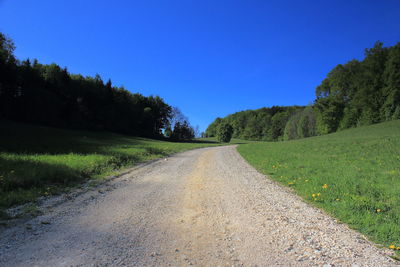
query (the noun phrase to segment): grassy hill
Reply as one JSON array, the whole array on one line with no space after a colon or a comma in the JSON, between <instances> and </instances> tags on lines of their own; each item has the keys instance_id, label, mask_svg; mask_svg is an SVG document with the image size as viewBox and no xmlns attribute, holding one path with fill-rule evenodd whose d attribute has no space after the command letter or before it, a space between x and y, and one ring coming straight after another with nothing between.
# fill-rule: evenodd
<instances>
[{"instance_id":1,"label":"grassy hill","mask_svg":"<svg viewBox=\"0 0 400 267\"><path fill-rule=\"evenodd\" d=\"M211 142L178 143L147 139L102 132L103 133L76 131L59 129L22 124L4 121L0 121L0 211L13 205L20 204L34 200L39 196L53 194L87 179L100 179L112 174L125 167L132 166L137 163L165 156L169 154L195 148L219 144Z\"/></svg>"},{"instance_id":2,"label":"grassy hill","mask_svg":"<svg viewBox=\"0 0 400 267\"><path fill-rule=\"evenodd\" d=\"M237 150L246 160L260 171L281 183L292 188L306 200L321 208L376 241L396 249L400 250L400 120L388 122L343 131L332 134L287 142L262 142L240 145Z\"/></svg>"}]
</instances>

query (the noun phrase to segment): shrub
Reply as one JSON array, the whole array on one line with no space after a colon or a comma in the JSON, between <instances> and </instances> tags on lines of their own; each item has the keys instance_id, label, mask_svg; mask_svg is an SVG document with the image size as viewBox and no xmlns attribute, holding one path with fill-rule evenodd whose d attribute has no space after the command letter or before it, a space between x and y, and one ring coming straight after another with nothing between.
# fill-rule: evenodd
<instances>
[{"instance_id":1,"label":"shrub","mask_svg":"<svg viewBox=\"0 0 400 267\"><path fill-rule=\"evenodd\" d=\"M219 142L223 142L227 143L231 140L233 132L233 128L230 124L224 123L223 123L218 126L217 131L216 137Z\"/></svg>"}]
</instances>

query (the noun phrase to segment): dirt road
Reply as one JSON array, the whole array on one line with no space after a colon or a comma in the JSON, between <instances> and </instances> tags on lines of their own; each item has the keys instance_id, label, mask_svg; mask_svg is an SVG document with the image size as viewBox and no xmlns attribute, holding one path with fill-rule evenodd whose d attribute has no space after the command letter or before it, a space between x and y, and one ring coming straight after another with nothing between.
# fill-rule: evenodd
<instances>
[{"instance_id":1,"label":"dirt road","mask_svg":"<svg viewBox=\"0 0 400 267\"><path fill-rule=\"evenodd\" d=\"M398 266L387 255L386 251L377 248L347 227L307 204L288 190L269 180L247 164L236 151L235 146L199 149L178 154L165 160L160 160L134 170L127 174L108 183L100 188L80 195L53 208L47 213L23 224L3 231L0 235L0 266L185 266L189 265L204 266Z\"/></svg>"}]
</instances>

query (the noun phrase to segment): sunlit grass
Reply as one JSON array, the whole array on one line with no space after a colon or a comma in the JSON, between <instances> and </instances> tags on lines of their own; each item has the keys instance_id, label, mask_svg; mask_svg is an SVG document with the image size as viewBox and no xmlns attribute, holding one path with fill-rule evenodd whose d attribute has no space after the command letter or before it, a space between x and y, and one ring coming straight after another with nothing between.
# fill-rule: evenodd
<instances>
[{"instance_id":1,"label":"sunlit grass","mask_svg":"<svg viewBox=\"0 0 400 267\"><path fill-rule=\"evenodd\" d=\"M400 249L400 120L364 127L356 128L328 135L293 141L270 143L265 142L238 146L238 150L243 157L260 171L283 184L292 188L306 200L323 209L377 242Z\"/></svg>"}]
</instances>

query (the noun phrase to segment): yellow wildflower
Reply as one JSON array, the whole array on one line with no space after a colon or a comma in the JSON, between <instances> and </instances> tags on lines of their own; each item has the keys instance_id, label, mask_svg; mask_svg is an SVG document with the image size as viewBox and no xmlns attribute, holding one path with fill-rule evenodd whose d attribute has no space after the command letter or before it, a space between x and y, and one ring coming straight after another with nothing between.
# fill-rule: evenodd
<instances>
[{"instance_id":1,"label":"yellow wildflower","mask_svg":"<svg viewBox=\"0 0 400 267\"><path fill-rule=\"evenodd\" d=\"M306 179L305 182L308 182L310 180Z\"/></svg>"},{"instance_id":2,"label":"yellow wildflower","mask_svg":"<svg viewBox=\"0 0 400 267\"><path fill-rule=\"evenodd\" d=\"M336 201L339 201L341 199L337 198Z\"/></svg>"},{"instance_id":3,"label":"yellow wildflower","mask_svg":"<svg viewBox=\"0 0 400 267\"><path fill-rule=\"evenodd\" d=\"M327 189L328 187L327 183L326 185L325 183L322 187L323 189Z\"/></svg>"},{"instance_id":4,"label":"yellow wildflower","mask_svg":"<svg viewBox=\"0 0 400 267\"><path fill-rule=\"evenodd\" d=\"M380 211L381 213L381 209L380 209L375 210L379 213Z\"/></svg>"},{"instance_id":5,"label":"yellow wildflower","mask_svg":"<svg viewBox=\"0 0 400 267\"><path fill-rule=\"evenodd\" d=\"M316 194L312 194L312 197L315 198L316 196Z\"/></svg>"},{"instance_id":6,"label":"yellow wildflower","mask_svg":"<svg viewBox=\"0 0 400 267\"><path fill-rule=\"evenodd\" d=\"M321 194L319 193L317 193L317 196L321 196Z\"/></svg>"},{"instance_id":7,"label":"yellow wildflower","mask_svg":"<svg viewBox=\"0 0 400 267\"><path fill-rule=\"evenodd\" d=\"M395 245L390 245L389 248L391 249L395 249L396 248Z\"/></svg>"}]
</instances>

